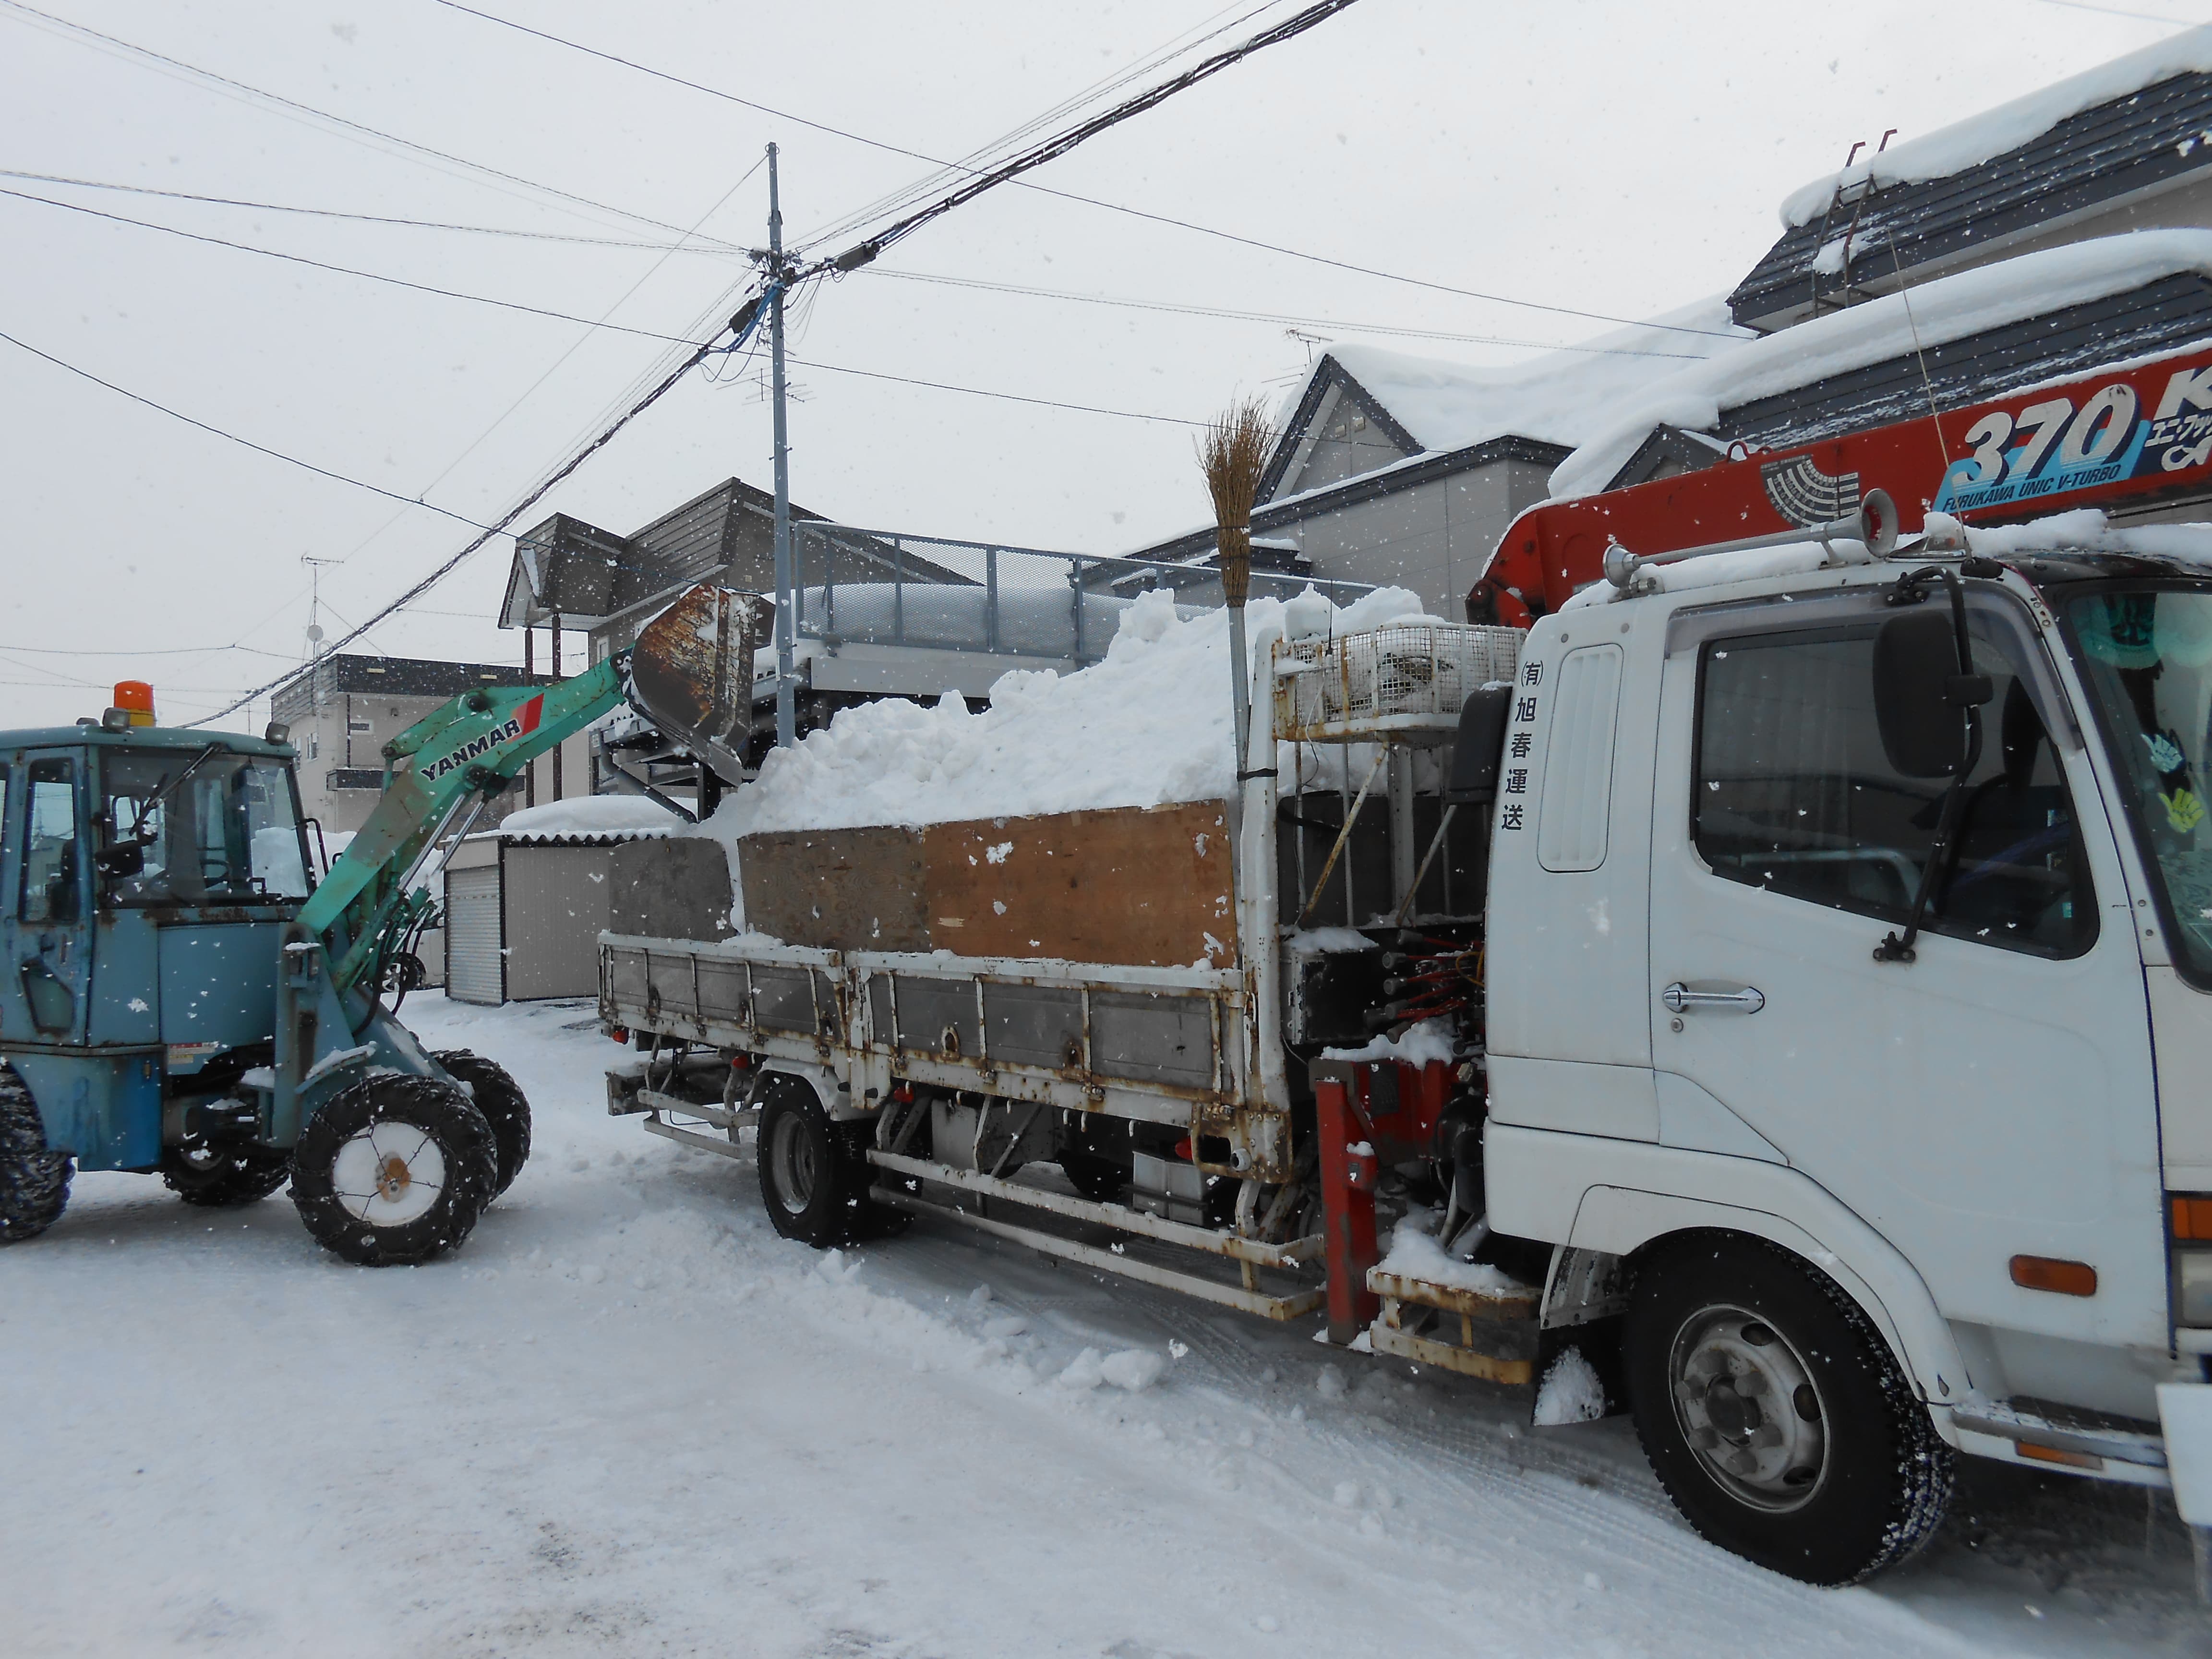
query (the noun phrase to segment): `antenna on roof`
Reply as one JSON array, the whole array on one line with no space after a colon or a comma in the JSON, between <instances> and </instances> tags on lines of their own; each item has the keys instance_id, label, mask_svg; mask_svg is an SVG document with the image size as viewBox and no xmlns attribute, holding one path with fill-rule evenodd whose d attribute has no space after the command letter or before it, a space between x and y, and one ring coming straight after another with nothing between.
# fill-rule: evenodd
<instances>
[{"instance_id":1,"label":"antenna on roof","mask_svg":"<svg viewBox=\"0 0 2212 1659\"><path fill-rule=\"evenodd\" d=\"M1899 286L1899 290L1912 337L1916 360L1919 368L1930 417L1938 446L1941 462L1938 492L1942 489L1941 480L1948 478L1950 465L1947 443L1942 434L1936 398L1910 299L1910 286L1904 276L1900 259L1895 246L1893 234L1886 234ZM1923 501L1923 510L1931 503Z\"/></svg>"}]
</instances>

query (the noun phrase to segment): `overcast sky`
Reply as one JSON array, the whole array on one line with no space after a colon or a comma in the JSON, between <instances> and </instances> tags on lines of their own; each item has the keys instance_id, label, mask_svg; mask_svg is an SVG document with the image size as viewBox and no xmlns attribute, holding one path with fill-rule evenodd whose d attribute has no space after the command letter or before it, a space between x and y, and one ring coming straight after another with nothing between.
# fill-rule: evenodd
<instances>
[{"instance_id":1,"label":"overcast sky","mask_svg":"<svg viewBox=\"0 0 2212 1659\"><path fill-rule=\"evenodd\" d=\"M407 290L0 195L0 331L183 414L348 477L486 521L516 501L669 348L746 276L740 256L675 244L670 226L739 247L765 240L764 144L780 143L788 237L800 245L931 169L861 138L939 159L969 154L1176 41L1262 10L1224 40L1296 10L1296 1L816 0L805 6L653 0L471 0L481 9L779 109L783 119L638 74L426 0L316 6L270 0L40 0L40 9L145 50L473 165L438 160L44 21L0 0L0 168L248 201L538 233L531 238L381 225L0 178L0 185L286 253L644 331L628 334ZM1729 289L1777 235L1779 199L1892 126L1908 137L2165 36L2200 9L2160 0L2106 8L2040 0L1863 3L1490 4L1485 0L1366 0L1030 176L1054 188L1431 283L1632 319ZM819 289L794 319L792 491L803 508L857 524L1087 551L1121 551L1208 518L1188 428L1243 392L1279 392L1306 368L1310 347L1277 322L1223 319L921 283L896 272L1322 319L1300 331L1492 364L1602 331L1604 323L1364 276L1012 185L921 231L872 270ZM41 726L100 710L116 677L155 681L166 722L200 716L304 654L313 556L333 636L467 542L462 524L284 465L152 411L0 342L0 726ZM560 509L623 533L730 475L771 482L763 356L752 370L681 386L521 521ZM502 538L372 639L383 652L519 663L520 636L492 625L513 546ZM850 368L1168 419L1078 412L856 377ZM1513 343L1389 337L1375 328L1415 329Z\"/></svg>"}]
</instances>

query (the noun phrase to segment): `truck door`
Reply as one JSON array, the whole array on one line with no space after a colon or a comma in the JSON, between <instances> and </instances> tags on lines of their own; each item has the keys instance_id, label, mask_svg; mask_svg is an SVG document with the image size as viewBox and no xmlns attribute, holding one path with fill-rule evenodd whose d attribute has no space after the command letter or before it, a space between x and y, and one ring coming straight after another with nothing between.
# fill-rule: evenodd
<instances>
[{"instance_id":1,"label":"truck door","mask_svg":"<svg viewBox=\"0 0 2212 1659\"><path fill-rule=\"evenodd\" d=\"M88 848L83 834L82 766L76 755L32 750L16 755L8 771L5 809L11 856L0 864L9 885L0 907L0 1004L9 1039L27 1042L81 1042L84 1040L89 969Z\"/></svg>"},{"instance_id":2,"label":"truck door","mask_svg":"<svg viewBox=\"0 0 2212 1659\"><path fill-rule=\"evenodd\" d=\"M1888 767L1874 716L1870 657L1883 611L1873 592L1732 613L1675 616L1662 678L1652 856L1650 998L1663 1142L1787 1160L1885 1235L1919 1271L1947 1316L2006 1332L2164 1347L2166 1339L2160 1189L2147 1008L2118 857L2084 751L2026 613L1999 594L1978 594L1970 617L1978 667L1995 678L1981 759L1966 784L1960 858L1911 963L1876 962L1873 948L1903 922L1929 848L1942 781L1905 779ZM2022 1287L2012 1276L2019 1255L2089 1263L2096 1271L2096 1293L2083 1297ZM2024 1348L2014 1386L2029 1392Z\"/></svg>"}]
</instances>

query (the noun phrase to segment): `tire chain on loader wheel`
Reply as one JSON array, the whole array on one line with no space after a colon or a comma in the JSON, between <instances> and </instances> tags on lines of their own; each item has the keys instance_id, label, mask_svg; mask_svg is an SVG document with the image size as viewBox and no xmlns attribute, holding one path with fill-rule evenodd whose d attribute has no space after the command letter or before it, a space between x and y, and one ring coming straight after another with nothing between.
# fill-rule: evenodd
<instances>
[{"instance_id":1,"label":"tire chain on loader wheel","mask_svg":"<svg viewBox=\"0 0 2212 1659\"><path fill-rule=\"evenodd\" d=\"M793 1078L769 1083L762 1108L756 1164L764 1207L777 1234L821 1248L842 1246L902 1231L908 1217L868 1199L873 1168L866 1158L868 1126L834 1123L805 1079Z\"/></svg>"},{"instance_id":2,"label":"tire chain on loader wheel","mask_svg":"<svg viewBox=\"0 0 2212 1659\"><path fill-rule=\"evenodd\" d=\"M159 1170L165 1184L186 1204L209 1207L230 1207L263 1200L283 1184L291 1170L289 1154L264 1146L214 1144L196 1149L165 1148Z\"/></svg>"},{"instance_id":3,"label":"tire chain on loader wheel","mask_svg":"<svg viewBox=\"0 0 2212 1659\"><path fill-rule=\"evenodd\" d=\"M292 1196L309 1234L336 1255L361 1265L406 1265L426 1261L456 1247L466 1238L491 1199L496 1183L497 1154L492 1128L465 1092L453 1084L430 1078L387 1075L367 1079L340 1092L314 1114L295 1150Z\"/></svg>"},{"instance_id":4,"label":"tire chain on loader wheel","mask_svg":"<svg viewBox=\"0 0 2212 1659\"><path fill-rule=\"evenodd\" d=\"M1765 1240L1702 1234L1668 1246L1639 1266L1623 1341L1632 1412L1648 1462L1680 1512L1708 1540L1782 1574L1820 1585L1853 1583L1915 1554L1940 1527L1953 1492L1954 1462L1908 1377L1858 1305L1828 1277ZM1771 1478L1757 1454L1780 1447L1812 1461Z\"/></svg>"},{"instance_id":5,"label":"tire chain on loader wheel","mask_svg":"<svg viewBox=\"0 0 2212 1659\"><path fill-rule=\"evenodd\" d=\"M74 1167L71 1157L48 1150L41 1119L29 1091L12 1068L0 1061L0 1243L21 1243L38 1236L59 1219L67 1204Z\"/></svg>"},{"instance_id":6,"label":"tire chain on loader wheel","mask_svg":"<svg viewBox=\"0 0 2212 1659\"><path fill-rule=\"evenodd\" d=\"M532 1115L527 1098L510 1074L495 1062L465 1049L434 1053L433 1060L459 1080L470 1085L474 1102L489 1126L496 1145L498 1173L492 1195L495 1199L510 1187L527 1161L532 1146Z\"/></svg>"}]
</instances>

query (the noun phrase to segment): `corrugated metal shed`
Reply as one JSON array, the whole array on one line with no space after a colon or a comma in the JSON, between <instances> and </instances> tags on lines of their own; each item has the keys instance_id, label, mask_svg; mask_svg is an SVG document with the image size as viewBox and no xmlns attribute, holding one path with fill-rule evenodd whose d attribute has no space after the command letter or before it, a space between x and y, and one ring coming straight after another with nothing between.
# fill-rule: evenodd
<instances>
[{"instance_id":1,"label":"corrugated metal shed","mask_svg":"<svg viewBox=\"0 0 2212 1659\"><path fill-rule=\"evenodd\" d=\"M2058 121L2030 142L1945 176L1869 189L1863 184L1845 186L1826 214L1787 231L1729 296L1730 315L1741 325L1768 332L1863 295L1880 294L1994 255L2006 246L2186 185L2212 181L2212 72L2190 71Z\"/></svg>"}]
</instances>

